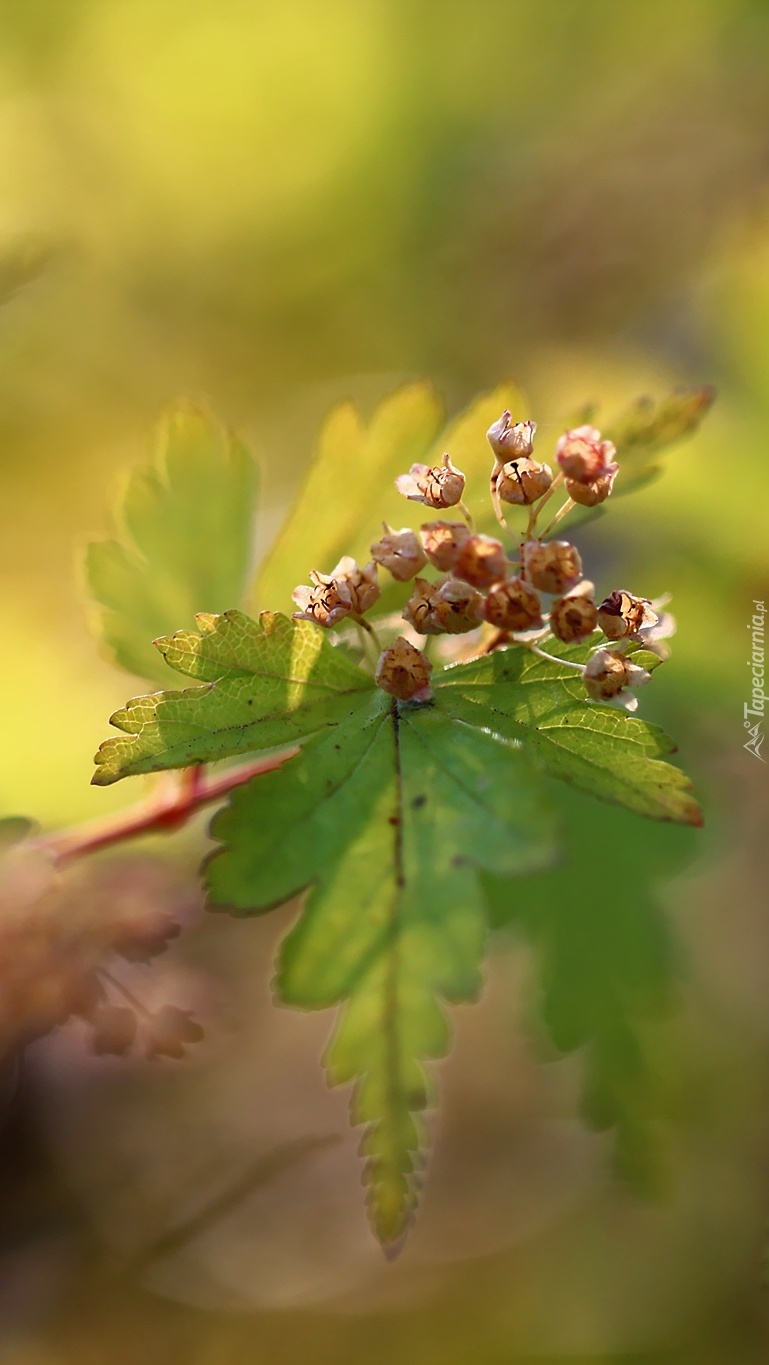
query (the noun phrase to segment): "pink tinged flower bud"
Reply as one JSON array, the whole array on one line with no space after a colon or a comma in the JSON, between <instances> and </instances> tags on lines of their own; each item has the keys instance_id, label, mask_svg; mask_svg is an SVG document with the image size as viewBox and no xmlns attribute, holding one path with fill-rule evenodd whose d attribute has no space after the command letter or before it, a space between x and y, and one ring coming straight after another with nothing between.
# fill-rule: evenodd
<instances>
[{"instance_id":1,"label":"pink tinged flower bud","mask_svg":"<svg viewBox=\"0 0 769 1365\"><path fill-rule=\"evenodd\" d=\"M591 699L622 707L633 712L637 707L637 702L629 688L645 685L650 679L651 675L641 667L633 664L622 652L603 648L596 651L584 669L583 679L586 690Z\"/></svg>"},{"instance_id":2,"label":"pink tinged flower bud","mask_svg":"<svg viewBox=\"0 0 769 1365\"><path fill-rule=\"evenodd\" d=\"M410 500L419 502L437 509L447 508L455 505L461 501L465 486L465 475L454 467L448 454L443 454L441 465L432 467L422 464L413 464L408 474L399 475L395 481L398 491Z\"/></svg>"},{"instance_id":3,"label":"pink tinged flower bud","mask_svg":"<svg viewBox=\"0 0 769 1365\"><path fill-rule=\"evenodd\" d=\"M426 556L419 538L413 530L406 528L396 531L383 522L384 536L370 548L373 560L388 570L397 581L405 582L413 578L426 563Z\"/></svg>"},{"instance_id":4,"label":"pink tinged flower bud","mask_svg":"<svg viewBox=\"0 0 769 1365\"><path fill-rule=\"evenodd\" d=\"M558 599L553 603L550 612L550 629L557 638L565 643L577 642L590 636L596 628L597 618L597 608L593 598L593 584L584 579L573 592Z\"/></svg>"},{"instance_id":5,"label":"pink tinged flower bud","mask_svg":"<svg viewBox=\"0 0 769 1365\"><path fill-rule=\"evenodd\" d=\"M498 629L513 632L523 631L543 625L540 599L536 591L520 578L510 578L496 584L490 589L484 604L484 613L486 621Z\"/></svg>"},{"instance_id":6,"label":"pink tinged flower bud","mask_svg":"<svg viewBox=\"0 0 769 1365\"><path fill-rule=\"evenodd\" d=\"M590 425L584 425L568 431L561 437L556 446L556 458L564 474L569 478L583 484L592 484L600 477L615 472L618 466L614 462L616 450L612 442L601 438L600 430Z\"/></svg>"},{"instance_id":7,"label":"pink tinged flower bud","mask_svg":"<svg viewBox=\"0 0 769 1365\"><path fill-rule=\"evenodd\" d=\"M557 540L548 542L530 541L523 545L523 577L541 592L560 595L567 593L576 586L582 575L582 565L580 556L576 548L568 542Z\"/></svg>"},{"instance_id":8,"label":"pink tinged flower bud","mask_svg":"<svg viewBox=\"0 0 769 1365\"><path fill-rule=\"evenodd\" d=\"M400 700L425 702L431 698L430 677L433 666L424 653L411 644L404 637L398 637L380 656L375 673L375 681L378 686Z\"/></svg>"},{"instance_id":9,"label":"pink tinged flower bud","mask_svg":"<svg viewBox=\"0 0 769 1365\"><path fill-rule=\"evenodd\" d=\"M469 535L459 551L454 569L455 576L478 588L486 588L504 576L508 563L504 547L500 541L482 534Z\"/></svg>"},{"instance_id":10,"label":"pink tinged flower bud","mask_svg":"<svg viewBox=\"0 0 769 1365\"><path fill-rule=\"evenodd\" d=\"M635 597L623 590L614 590L597 608L597 623L607 638L614 641L628 637L639 638L639 632L643 629L655 626L659 619L648 600Z\"/></svg>"},{"instance_id":11,"label":"pink tinged flower bud","mask_svg":"<svg viewBox=\"0 0 769 1365\"><path fill-rule=\"evenodd\" d=\"M344 556L329 576L314 570L310 573L311 586L302 585L296 588L291 598L301 610L292 614L294 619L308 619L328 629L351 615L363 615L380 597L380 590L377 579L377 565L372 561L362 569L350 556Z\"/></svg>"},{"instance_id":12,"label":"pink tinged flower bud","mask_svg":"<svg viewBox=\"0 0 769 1365\"><path fill-rule=\"evenodd\" d=\"M602 475L590 483L581 483L574 479L565 478L565 489L572 501L582 506L591 507L598 505L607 499L612 491L618 468L616 465L611 472Z\"/></svg>"},{"instance_id":13,"label":"pink tinged flower bud","mask_svg":"<svg viewBox=\"0 0 769 1365\"><path fill-rule=\"evenodd\" d=\"M503 463L517 458L531 456L533 449L533 440L536 429L536 422L528 421L512 423L510 410L505 410L501 416L487 431L487 438L499 463Z\"/></svg>"},{"instance_id":14,"label":"pink tinged flower bud","mask_svg":"<svg viewBox=\"0 0 769 1365\"><path fill-rule=\"evenodd\" d=\"M428 561L441 572L447 572L453 568L460 550L472 533L464 522L452 522L439 520L421 525L420 532L424 551Z\"/></svg>"},{"instance_id":15,"label":"pink tinged flower bud","mask_svg":"<svg viewBox=\"0 0 769 1365\"><path fill-rule=\"evenodd\" d=\"M494 467L491 476L491 496L512 505L531 505L548 491L553 481L553 475L550 467L527 457L522 457Z\"/></svg>"}]
</instances>

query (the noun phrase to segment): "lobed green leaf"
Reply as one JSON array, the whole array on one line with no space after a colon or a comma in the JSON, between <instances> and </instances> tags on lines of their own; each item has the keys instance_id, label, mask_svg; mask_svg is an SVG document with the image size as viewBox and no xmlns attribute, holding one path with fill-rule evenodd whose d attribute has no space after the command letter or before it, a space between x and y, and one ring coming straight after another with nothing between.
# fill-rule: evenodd
<instances>
[{"instance_id":1,"label":"lobed green leaf","mask_svg":"<svg viewBox=\"0 0 769 1365\"><path fill-rule=\"evenodd\" d=\"M132 472L115 514L119 533L113 538L87 546L84 575L95 604L94 630L115 662L135 675L163 681L168 675L151 642L200 610L219 612L239 606L244 599L252 564L256 485L255 463L239 440L199 408L181 402L168 411L157 427L155 456L150 464Z\"/></svg>"}]
</instances>

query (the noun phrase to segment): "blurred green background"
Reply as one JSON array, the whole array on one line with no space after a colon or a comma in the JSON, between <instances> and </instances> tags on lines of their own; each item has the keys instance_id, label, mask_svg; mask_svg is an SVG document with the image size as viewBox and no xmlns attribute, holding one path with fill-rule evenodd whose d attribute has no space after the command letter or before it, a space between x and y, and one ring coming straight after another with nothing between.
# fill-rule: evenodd
<instances>
[{"instance_id":1,"label":"blurred green background","mask_svg":"<svg viewBox=\"0 0 769 1365\"><path fill-rule=\"evenodd\" d=\"M679 383L715 382L720 400L699 436L670 456L664 478L579 535L590 575L650 596L672 590L680 634L642 709L675 735L707 809L703 835L620 820L593 804L575 812L581 870L522 896L521 927L499 936L482 1004L456 1012L456 1049L440 1073L443 1107L420 1220L399 1263L385 1265L366 1228L344 1095L327 1093L316 1061L329 1021L271 1009L270 955L291 914L253 925L201 918L161 969L211 1011L202 1057L168 1069L93 1060L72 1026L31 1048L22 1098L10 1077L0 1258L0 1362L15 1365L262 1362L763 1361L769 1338L762 1269L769 1219L769 1021L765 767L742 749L746 626L769 578L766 528L769 316L769 7L761 0L326 0L31 0L0 3L0 564L5 692L0 718L0 814L24 812L56 827L135 800L140 782L106 792L90 788L91 757L111 711L142 686L99 659L79 586L79 546L101 532L122 470L141 457L158 410L178 394L203 395L256 449L265 472L259 543L264 550L310 454L317 425L331 403L352 395L366 407L402 380L427 375L456 409L509 374L527 391L543 444L586 399L608 410ZM292 1139L339 1138L257 1170L250 1194L184 1245L155 1258L145 1249L240 1170ZM194 912L201 829L166 851L142 850ZM621 1120L619 1152L591 1128L606 1084ZM556 1046L594 1040L566 1061ZM598 851L609 828L612 859Z\"/></svg>"}]
</instances>

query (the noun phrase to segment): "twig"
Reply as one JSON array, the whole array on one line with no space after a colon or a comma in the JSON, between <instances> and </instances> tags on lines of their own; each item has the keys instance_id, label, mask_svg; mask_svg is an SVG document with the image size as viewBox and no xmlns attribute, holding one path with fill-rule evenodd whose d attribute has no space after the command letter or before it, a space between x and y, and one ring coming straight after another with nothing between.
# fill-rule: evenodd
<instances>
[{"instance_id":1,"label":"twig","mask_svg":"<svg viewBox=\"0 0 769 1365\"><path fill-rule=\"evenodd\" d=\"M181 784L171 799L145 801L108 819L79 826L40 839L37 844L52 853L59 865L102 849L141 836L175 831L183 826L203 807L221 799L234 789L255 777L275 770L300 751L295 747L232 769L215 779L207 779L203 765L197 765L183 773Z\"/></svg>"}]
</instances>

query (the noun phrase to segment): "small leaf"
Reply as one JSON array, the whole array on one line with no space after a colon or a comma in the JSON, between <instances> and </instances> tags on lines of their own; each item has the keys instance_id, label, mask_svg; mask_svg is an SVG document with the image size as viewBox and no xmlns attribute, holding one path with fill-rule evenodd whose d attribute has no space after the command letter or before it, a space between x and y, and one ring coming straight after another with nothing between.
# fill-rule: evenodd
<instances>
[{"instance_id":1,"label":"small leaf","mask_svg":"<svg viewBox=\"0 0 769 1365\"><path fill-rule=\"evenodd\" d=\"M469 486L476 482L481 492L486 493L492 460L484 432L506 406L520 415L523 401L514 385L507 383L480 397L462 414L445 428L441 400L429 384L422 382L403 387L380 402L367 425L350 402L333 410L321 431L317 452L275 544L258 575L255 592L258 604L288 608L292 591L311 568L329 571L344 553L364 563L370 558L370 545L380 536L382 519L400 527L406 517L407 502L393 488L395 477L416 462L436 463L445 449L467 477ZM376 513L361 515L371 494L375 498Z\"/></svg>"},{"instance_id":2,"label":"small leaf","mask_svg":"<svg viewBox=\"0 0 769 1365\"><path fill-rule=\"evenodd\" d=\"M565 855L555 867L514 882L484 873L492 928L508 926L522 930L534 948L539 980L537 1005L555 1046L565 1052L584 1048L583 1110L593 1127L614 1129L616 1161L635 1184L651 1190L660 1180L659 1118L664 1117L665 1052L670 1043L663 1038L655 1051L647 1026L668 1012L677 989L677 951L657 890L689 855L685 836L662 825L645 830L641 838L633 816L620 809L599 805L561 787L557 803L567 835Z\"/></svg>"},{"instance_id":3,"label":"small leaf","mask_svg":"<svg viewBox=\"0 0 769 1365\"><path fill-rule=\"evenodd\" d=\"M108 785L123 777L219 759L250 751L286 746L334 722L355 708L356 699L373 688L373 682L311 622L294 622L274 613L263 613L257 622L234 610L219 616L198 616L199 633L183 631L155 643L175 670L204 681L202 686L135 698L110 719L126 735L104 741L95 757L94 785Z\"/></svg>"},{"instance_id":4,"label":"small leaf","mask_svg":"<svg viewBox=\"0 0 769 1365\"><path fill-rule=\"evenodd\" d=\"M355 1080L352 1119L367 1126L362 1148L372 1222L379 1238L390 1247L404 1234L417 1199L415 1173L425 1136L419 1116L432 1100L423 1062L446 1053L449 1031L440 1002L472 999L478 992L485 933L485 907L477 876L478 866L508 875L544 865L553 854L552 827L527 759L517 747L452 720L437 707L397 704L378 691L330 734L315 737L284 768L233 793L229 806L215 818L211 833L225 845L208 863L207 880L213 905L247 914L264 911L310 886L303 916L282 947L277 984L281 1000L304 1009L347 1004L325 1058L332 1084Z\"/></svg>"},{"instance_id":5,"label":"small leaf","mask_svg":"<svg viewBox=\"0 0 769 1365\"><path fill-rule=\"evenodd\" d=\"M119 537L87 546L85 570L88 587L96 603L95 628L116 663L138 676L162 680L168 675L151 642L200 610L219 612L242 604L252 564L256 474L252 459L238 439L198 408L179 403L159 422L153 463L132 472L116 513Z\"/></svg>"}]
</instances>

